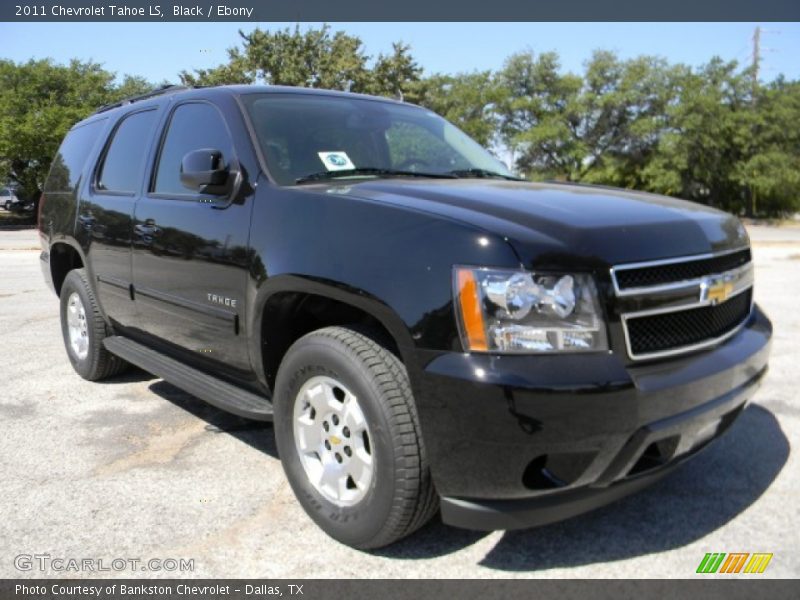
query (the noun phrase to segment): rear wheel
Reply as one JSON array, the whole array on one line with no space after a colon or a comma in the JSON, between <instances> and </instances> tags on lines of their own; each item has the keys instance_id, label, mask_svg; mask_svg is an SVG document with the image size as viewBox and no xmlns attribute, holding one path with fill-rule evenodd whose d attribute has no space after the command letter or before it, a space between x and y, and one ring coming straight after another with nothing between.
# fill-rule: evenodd
<instances>
[{"instance_id":1,"label":"rear wheel","mask_svg":"<svg viewBox=\"0 0 800 600\"><path fill-rule=\"evenodd\" d=\"M387 545L411 533L426 523L438 508L438 498L432 484L415 405L404 366L392 353L365 335L344 327L329 327L309 334L299 340L289 349L279 369L274 403L276 440L284 469L297 498L311 518L327 533L341 542L360 549L371 549Z\"/></svg>"},{"instance_id":2,"label":"rear wheel","mask_svg":"<svg viewBox=\"0 0 800 600\"><path fill-rule=\"evenodd\" d=\"M60 305L61 327L67 354L74 369L82 377L88 380L99 380L120 373L127 367L127 363L106 350L101 342L109 333L84 269L76 269L68 273L61 288Z\"/></svg>"}]
</instances>

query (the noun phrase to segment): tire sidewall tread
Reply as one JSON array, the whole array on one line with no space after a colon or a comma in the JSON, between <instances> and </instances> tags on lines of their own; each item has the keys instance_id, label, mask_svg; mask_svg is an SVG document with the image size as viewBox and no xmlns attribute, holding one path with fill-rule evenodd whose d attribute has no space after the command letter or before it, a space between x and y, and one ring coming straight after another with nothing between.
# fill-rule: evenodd
<instances>
[{"instance_id":1,"label":"tire sidewall tread","mask_svg":"<svg viewBox=\"0 0 800 600\"><path fill-rule=\"evenodd\" d=\"M82 377L90 381L94 381L106 378L121 372L128 365L123 360L108 352L103 345L102 340L109 335L109 329L104 319L86 271L82 268L73 270L68 273L61 288L60 301L60 317L62 333L68 358L76 372ZM89 349L86 358L82 360L75 356L71 348L66 315L69 298L73 293L77 293L83 305L87 323L87 333L89 340Z\"/></svg>"},{"instance_id":2,"label":"tire sidewall tread","mask_svg":"<svg viewBox=\"0 0 800 600\"><path fill-rule=\"evenodd\" d=\"M405 368L396 356L362 333L343 327L329 327L304 336L289 349L279 369L274 403L276 440L285 472L298 499L313 520L332 537L351 546L362 549L379 548L406 536L429 520L438 508L438 499L432 486L414 402ZM293 429L294 402L301 385L315 375L327 375L339 381L355 394L369 424L375 460L375 469L370 488L365 498L354 507L340 507L325 499L308 480L295 447Z\"/></svg>"}]
</instances>

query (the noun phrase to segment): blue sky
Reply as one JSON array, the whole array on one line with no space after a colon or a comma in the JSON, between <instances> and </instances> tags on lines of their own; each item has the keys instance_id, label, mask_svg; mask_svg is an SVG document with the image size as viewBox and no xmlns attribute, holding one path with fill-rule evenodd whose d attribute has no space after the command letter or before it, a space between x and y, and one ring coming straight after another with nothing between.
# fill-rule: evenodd
<instances>
[{"instance_id":1,"label":"blue sky","mask_svg":"<svg viewBox=\"0 0 800 600\"><path fill-rule=\"evenodd\" d=\"M624 57L648 54L663 56L671 61L699 65L715 55L744 62L750 61L754 27L762 25L763 64L762 79L771 81L780 73L791 79L800 79L800 23L432 23L333 23L332 27L358 36L364 41L367 53L373 55L391 50L391 42L401 40L412 46L413 54L427 73L440 72L448 73L499 68L510 53L529 48L536 52L554 50L560 54L565 70L580 71L584 62L596 48L614 50ZM226 48L238 44L238 29L250 30L258 26L264 29L284 28L288 23L5 23L0 23L1 57L17 61L48 57L64 63L72 57L100 62L109 70L143 76L152 81L177 81L177 73L182 69L213 67L226 60Z\"/></svg>"}]
</instances>

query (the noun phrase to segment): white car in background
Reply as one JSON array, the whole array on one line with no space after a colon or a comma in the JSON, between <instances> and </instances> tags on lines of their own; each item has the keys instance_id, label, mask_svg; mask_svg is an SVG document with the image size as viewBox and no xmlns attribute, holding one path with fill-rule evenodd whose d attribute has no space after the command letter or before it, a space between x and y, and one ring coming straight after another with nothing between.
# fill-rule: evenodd
<instances>
[{"instance_id":1,"label":"white car in background","mask_svg":"<svg viewBox=\"0 0 800 600\"><path fill-rule=\"evenodd\" d=\"M14 191L8 188L0 188L0 205L7 210L11 210L12 206L20 202Z\"/></svg>"}]
</instances>

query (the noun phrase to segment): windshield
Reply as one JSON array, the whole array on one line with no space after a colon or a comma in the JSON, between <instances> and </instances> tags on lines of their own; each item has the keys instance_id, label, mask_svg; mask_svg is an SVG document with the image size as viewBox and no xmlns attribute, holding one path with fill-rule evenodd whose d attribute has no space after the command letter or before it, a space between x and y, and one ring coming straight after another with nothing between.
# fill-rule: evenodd
<instances>
[{"instance_id":1,"label":"windshield","mask_svg":"<svg viewBox=\"0 0 800 600\"><path fill-rule=\"evenodd\" d=\"M365 99L329 95L263 93L242 95L242 100L249 114L270 173L280 185L289 185L336 177L427 176L489 176L514 177L502 163L459 129L432 112L415 106Z\"/></svg>"}]
</instances>

